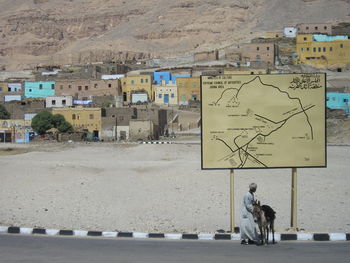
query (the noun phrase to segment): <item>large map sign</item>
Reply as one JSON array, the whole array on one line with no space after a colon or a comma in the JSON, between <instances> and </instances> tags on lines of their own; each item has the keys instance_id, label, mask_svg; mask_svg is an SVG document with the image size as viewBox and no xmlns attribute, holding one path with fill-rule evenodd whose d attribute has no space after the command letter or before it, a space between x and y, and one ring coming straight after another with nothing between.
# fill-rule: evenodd
<instances>
[{"instance_id":1,"label":"large map sign","mask_svg":"<svg viewBox=\"0 0 350 263\"><path fill-rule=\"evenodd\" d=\"M201 76L202 109L202 169L232 169L255 168L285 168L308 167L326 167L325 99L325 86L326 78L325 74L281 74L277 75L235 75Z\"/></svg>"}]
</instances>

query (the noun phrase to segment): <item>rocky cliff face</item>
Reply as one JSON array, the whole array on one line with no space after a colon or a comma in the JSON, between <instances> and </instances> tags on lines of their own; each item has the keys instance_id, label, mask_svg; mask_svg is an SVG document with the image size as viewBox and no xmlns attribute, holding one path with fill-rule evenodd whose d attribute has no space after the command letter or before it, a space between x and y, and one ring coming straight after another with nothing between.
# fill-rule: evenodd
<instances>
[{"instance_id":1,"label":"rocky cliff face","mask_svg":"<svg viewBox=\"0 0 350 263\"><path fill-rule=\"evenodd\" d=\"M328 1L324 0L298 0L292 1L276 0L126 0L0 0L0 66L4 65L8 68L24 68L34 66L38 64L58 64L81 63L109 60L122 60L145 59L154 57L169 56L217 48L247 40L259 34L259 30L279 30L284 26L301 22L327 22L336 20L345 21L349 20L349 1L341 0Z\"/></svg>"}]
</instances>

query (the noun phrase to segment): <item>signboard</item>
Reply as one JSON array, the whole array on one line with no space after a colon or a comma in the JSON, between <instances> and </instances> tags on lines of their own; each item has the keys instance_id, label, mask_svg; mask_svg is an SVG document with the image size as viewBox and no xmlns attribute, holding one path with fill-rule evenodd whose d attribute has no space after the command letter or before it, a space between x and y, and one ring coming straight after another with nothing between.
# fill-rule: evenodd
<instances>
[{"instance_id":1,"label":"signboard","mask_svg":"<svg viewBox=\"0 0 350 263\"><path fill-rule=\"evenodd\" d=\"M326 74L279 74L277 75L229 75L201 76L202 130L202 169L234 169L257 168L286 168L309 167L326 167L325 85L326 81Z\"/></svg>"}]
</instances>

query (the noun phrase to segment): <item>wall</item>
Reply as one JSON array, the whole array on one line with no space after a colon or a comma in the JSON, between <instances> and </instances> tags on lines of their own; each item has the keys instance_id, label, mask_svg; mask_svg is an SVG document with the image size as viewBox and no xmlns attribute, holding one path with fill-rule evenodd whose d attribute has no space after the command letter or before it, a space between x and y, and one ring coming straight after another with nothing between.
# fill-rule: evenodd
<instances>
[{"instance_id":1,"label":"wall","mask_svg":"<svg viewBox=\"0 0 350 263\"><path fill-rule=\"evenodd\" d=\"M350 40L319 41L314 41L314 36L311 34L303 34L297 36L297 40L296 51L298 54L298 58L296 61L297 65L301 63L311 65L318 68L330 68L345 67L350 61Z\"/></svg>"},{"instance_id":2,"label":"wall","mask_svg":"<svg viewBox=\"0 0 350 263\"><path fill-rule=\"evenodd\" d=\"M28 99L20 101L0 102L6 109L11 115L11 119L24 119L24 115L27 114L33 114L38 113L44 110L45 110L45 100L43 99Z\"/></svg>"},{"instance_id":3,"label":"wall","mask_svg":"<svg viewBox=\"0 0 350 263\"><path fill-rule=\"evenodd\" d=\"M52 97L46 97L46 107L49 108L53 108L68 107L73 106L73 100L72 96L54 96Z\"/></svg>"},{"instance_id":4,"label":"wall","mask_svg":"<svg viewBox=\"0 0 350 263\"><path fill-rule=\"evenodd\" d=\"M14 100L18 100L18 96L20 96L22 99L23 93L23 89L22 91L21 83L12 83L0 82L0 101L5 101L5 97L9 98L8 99L12 97L13 98L17 98Z\"/></svg>"},{"instance_id":5,"label":"wall","mask_svg":"<svg viewBox=\"0 0 350 263\"><path fill-rule=\"evenodd\" d=\"M146 141L150 140L157 139L154 133L154 125L151 121L135 120L131 120L129 125L130 129L129 132L130 140L136 141L139 140Z\"/></svg>"},{"instance_id":6,"label":"wall","mask_svg":"<svg viewBox=\"0 0 350 263\"><path fill-rule=\"evenodd\" d=\"M290 38L295 38L297 33L297 28L293 27L285 27L284 30L284 36Z\"/></svg>"},{"instance_id":7,"label":"wall","mask_svg":"<svg viewBox=\"0 0 350 263\"><path fill-rule=\"evenodd\" d=\"M99 108L84 108L80 106L79 106L75 108L53 108L52 111L53 114L60 114L64 116L66 120L67 121L76 129L86 129L90 132L98 131L100 136L102 128L101 125L101 109Z\"/></svg>"},{"instance_id":8,"label":"wall","mask_svg":"<svg viewBox=\"0 0 350 263\"><path fill-rule=\"evenodd\" d=\"M117 96L121 94L121 87L119 79L113 80L91 80L87 79L85 80L63 80L57 81L56 86L56 96L61 96L65 95L68 96L72 96L76 99L80 100L81 99L90 99L94 96Z\"/></svg>"},{"instance_id":9,"label":"wall","mask_svg":"<svg viewBox=\"0 0 350 263\"><path fill-rule=\"evenodd\" d=\"M155 104L162 105L174 105L178 104L178 93L176 84L171 83L171 81L169 84L165 84L164 81L162 84L155 86L155 101L154 99Z\"/></svg>"},{"instance_id":10,"label":"wall","mask_svg":"<svg viewBox=\"0 0 350 263\"><path fill-rule=\"evenodd\" d=\"M214 51L203 52L199 52L194 54L194 60L195 62L204 61L209 61L218 60L219 53L218 50L214 50Z\"/></svg>"},{"instance_id":11,"label":"wall","mask_svg":"<svg viewBox=\"0 0 350 263\"><path fill-rule=\"evenodd\" d=\"M137 119L140 120L151 120L154 124L156 128L156 131L158 135L163 135L165 131L167 124L167 110L163 109L146 107L142 106L137 106Z\"/></svg>"},{"instance_id":12,"label":"wall","mask_svg":"<svg viewBox=\"0 0 350 263\"><path fill-rule=\"evenodd\" d=\"M274 44L272 43L246 43L248 44L243 44L238 47L242 50L242 61L243 63L255 61L260 62L264 62L274 66L276 53L276 48Z\"/></svg>"},{"instance_id":13,"label":"wall","mask_svg":"<svg viewBox=\"0 0 350 263\"><path fill-rule=\"evenodd\" d=\"M326 105L328 108L335 109L341 109L345 111L349 116L350 114L350 93L343 93L327 92L327 100Z\"/></svg>"},{"instance_id":14,"label":"wall","mask_svg":"<svg viewBox=\"0 0 350 263\"><path fill-rule=\"evenodd\" d=\"M178 100L179 104L182 105L188 105L190 100L200 101L200 78L198 77L190 77L188 78L178 78L177 80Z\"/></svg>"},{"instance_id":15,"label":"wall","mask_svg":"<svg viewBox=\"0 0 350 263\"><path fill-rule=\"evenodd\" d=\"M332 24L326 23L312 23L310 24L299 24L296 26L298 35L299 34L326 34L331 35L332 33Z\"/></svg>"},{"instance_id":16,"label":"wall","mask_svg":"<svg viewBox=\"0 0 350 263\"><path fill-rule=\"evenodd\" d=\"M27 98L44 98L50 96L54 96L55 94L55 81L43 81L31 82L25 81L24 86L25 86L24 95Z\"/></svg>"},{"instance_id":17,"label":"wall","mask_svg":"<svg viewBox=\"0 0 350 263\"><path fill-rule=\"evenodd\" d=\"M121 79L123 96L124 101L130 103L131 101L131 95L132 93L141 92L146 92L150 101L153 101L152 82L151 76L149 75L138 75L136 76L128 76L124 78Z\"/></svg>"},{"instance_id":18,"label":"wall","mask_svg":"<svg viewBox=\"0 0 350 263\"><path fill-rule=\"evenodd\" d=\"M26 121L22 119L17 120L13 119L9 120L0 120L0 129L7 129L11 130L12 137L16 143L20 143L29 142L29 133L33 132L32 128L31 127L31 121Z\"/></svg>"}]
</instances>

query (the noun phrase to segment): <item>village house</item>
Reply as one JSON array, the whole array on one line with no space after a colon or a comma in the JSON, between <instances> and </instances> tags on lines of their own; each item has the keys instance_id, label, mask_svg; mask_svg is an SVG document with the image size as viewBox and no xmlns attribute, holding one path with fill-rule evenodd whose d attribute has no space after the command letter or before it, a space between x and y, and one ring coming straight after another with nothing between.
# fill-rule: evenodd
<instances>
[{"instance_id":1,"label":"village house","mask_svg":"<svg viewBox=\"0 0 350 263\"><path fill-rule=\"evenodd\" d=\"M167 84L163 81L162 80L161 84L157 85L154 86L155 94L155 104L162 105L174 105L178 104L178 96L177 85L171 81Z\"/></svg>"},{"instance_id":2,"label":"village house","mask_svg":"<svg viewBox=\"0 0 350 263\"><path fill-rule=\"evenodd\" d=\"M206 61L211 61L218 60L219 58L219 54L218 50L213 50L215 51L210 51L198 52L194 54L194 60L195 62Z\"/></svg>"},{"instance_id":3,"label":"village house","mask_svg":"<svg viewBox=\"0 0 350 263\"><path fill-rule=\"evenodd\" d=\"M53 114L60 114L64 116L66 121L72 125L75 130L79 130L81 131L86 130L94 135L92 137L100 137L102 129L101 124L101 108L84 108L79 106L74 108L53 108L52 111Z\"/></svg>"},{"instance_id":4,"label":"village house","mask_svg":"<svg viewBox=\"0 0 350 263\"><path fill-rule=\"evenodd\" d=\"M298 56L296 63L301 65L301 63L306 64L313 66L317 68L325 68L338 69L338 71L342 71L342 68L346 66L350 61L350 41L347 36L331 36L315 34L298 34L297 39L296 49Z\"/></svg>"},{"instance_id":5,"label":"village house","mask_svg":"<svg viewBox=\"0 0 350 263\"><path fill-rule=\"evenodd\" d=\"M49 108L56 108L65 107L69 107L73 106L73 97L71 96L51 96L45 98L46 102L46 107Z\"/></svg>"},{"instance_id":6,"label":"village house","mask_svg":"<svg viewBox=\"0 0 350 263\"><path fill-rule=\"evenodd\" d=\"M171 82L172 77L171 79L171 73L169 72L154 72L153 75L153 84L158 85L163 81L167 84L168 84L170 80Z\"/></svg>"},{"instance_id":7,"label":"village house","mask_svg":"<svg viewBox=\"0 0 350 263\"><path fill-rule=\"evenodd\" d=\"M136 106L137 110L137 117L135 117L139 120L151 120L155 127L155 131L157 135L158 136L162 136L166 133L166 129L168 124L167 110L158 108L156 107L152 107L145 106Z\"/></svg>"},{"instance_id":8,"label":"village house","mask_svg":"<svg viewBox=\"0 0 350 263\"><path fill-rule=\"evenodd\" d=\"M131 119L137 119L137 109L133 107L121 108L109 107L111 108L102 108L102 126L101 139L106 141L123 140L129 140L129 123Z\"/></svg>"},{"instance_id":9,"label":"village house","mask_svg":"<svg viewBox=\"0 0 350 263\"><path fill-rule=\"evenodd\" d=\"M184 77L181 77L177 78L178 101L179 105L188 105L190 101L200 101L200 78L198 77L188 77L182 78Z\"/></svg>"},{"instance_id":10,"label":"village house","mask_svg":"<svg viewBox=\"0 0 350 263\"><path fill-rule=\"evenodd\" d=\"M332 24L328 23L301 23L303 24L297 24L296 26L298 35L299 34L323 34L332 35Z\"/></svg>"},{"instance_id":11,"label":"village house","mask_svg":"<svg viewBox=\"0 0 350 263\"><path fill-rule=\"evenodd\" d=\"M57 81L56 86L56 91L55 96L73 96L74 99L79 100L88 100L92 98L92 96L117 96L121 94L121 87L119 79L106 80L86 79L81 79L77 80L63 80Z\"/></svg>"},{"instance_id":12,"label":"village house","mask_svg":"<svg viewBox=\"0 0 350 263\"><path fill-rule=\"evenodd\" d=\"M24 94L25 98L44 98L50 96L54 96L55 94L55 81L25 81L24 84L24 89L25 87Z\"/></svg>"},{"instance_id":13,"label":"village house","mask_svg":"<svg viewBox=\"0 0 350 263\"><path fill-rule=\"evenodd\" d=\"M152 82L152 80L151 75L135 75L131 76L127 76L121 79L122 84L122 88L123 100L126 103L131 103L133 100L133 96L135 97L134 100L135 102L136 98L143 98L142 101L146 97L147 102L148 101L153 101Z\"/></svg>"},{"instance_id":14,"label":"village house","mask_svg":"<svg viewBox=\"0 0 350 263\"><path fill-rule=\"evenodd\" d=\"M27 99L19 101L0 102L0 104L4 106L9 113L10 113L11 119L24 119L25 115L28 114L34 114L34 115L44 110L45 110L45 99L44 99L38 98L40 99Z\"/></svg>"},{"instance_id":15,"label":"village house","mask_svg":"<svg viewBox=\"0 0 350 263\"><path fill-rule=\"evenodd\" d=\"M12 83L0 82L0 101L4 101L6 102L16 100L21 100L23 96L22 84L20 83Z\"/></svg>"},{"instance_id":16,"label":"village house","mask_svg":"<svg viewBox=\"0 0 350 263\"><path fill-rule=\"evenodd\" d=\"M297 28L295 27L284 27L284 32L283 30L284 34L283 32L284 37L291 38L295 38L297 34Z\"/></svg>"},{"instance_id":17,"label":"village house","mask_svg":"<svg viewBox=\"0 0 350 263\"><path fill-rule=\"evenodd\" d=\"M135 141L146 141L159 139L157 135L156 130L152 121L148 120L130 120L130 124L129 122L130 128L130 140Z\"/></svg>"},{"instance_id":18,"label":"village house","mask_svg":"<svg viewBox=\"0 0 350 263\"><path fill-rule=\"evenodd\" d=\"M34 133L31 127L31 120L17 119L12 119L8 120L0 120L0 142L26 143L30 142L30 137L35 134Z\"/></svg>"},{"instance_id":19,"label":"village house","mask_svg":"<svg viewBox=\"0 0 350 263\"><path fill-rule=\"evenodd\" d=\"M344 110L347 114L349 117L350 113L350 93L345 93L331 92L327 92L326 105L328 108L335 109L339 109Z\"/></svg>"},{"instance_id":20,"label":"village house","mask_svg":"<svg viewBox=\"0 0 350 263\"><path fill-rule=\"evenodd\" d=\"M237 49L241 50L243 63L252 62L264 62L268 64L269 65L274 65L275 63L275 58L277 54L276 49L277 51L277 48L275 44L271 43L248 43L244 44L241 44Z\"/></svg>"}]
</instances>

